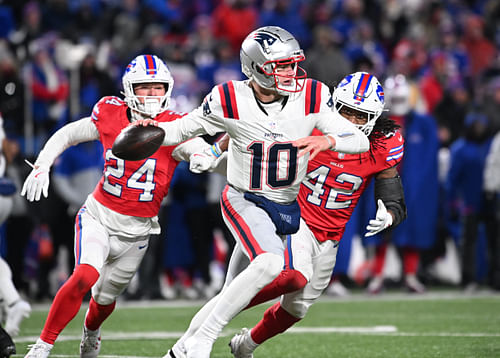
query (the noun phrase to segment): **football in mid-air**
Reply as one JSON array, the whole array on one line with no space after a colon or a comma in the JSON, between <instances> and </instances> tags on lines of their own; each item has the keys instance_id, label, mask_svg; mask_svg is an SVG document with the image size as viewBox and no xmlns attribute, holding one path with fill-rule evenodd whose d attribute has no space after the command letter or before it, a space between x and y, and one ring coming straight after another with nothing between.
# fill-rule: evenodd
<instances>
[{"instance_id":1,"label":"football in mid-air","mask_svg":"<svg viewBox=\"0 0 500 358\"><path fill-rule=\"evenodd\" d=\"M165 135L165 131L160 127L151 125L145 126L140 125L138 126L129 126L123 129L120 134L116 138L112 147L112 153L119 158L126 160L135 161L146 159L157 151L163 142Z\"/></svg>"}]
</instances>

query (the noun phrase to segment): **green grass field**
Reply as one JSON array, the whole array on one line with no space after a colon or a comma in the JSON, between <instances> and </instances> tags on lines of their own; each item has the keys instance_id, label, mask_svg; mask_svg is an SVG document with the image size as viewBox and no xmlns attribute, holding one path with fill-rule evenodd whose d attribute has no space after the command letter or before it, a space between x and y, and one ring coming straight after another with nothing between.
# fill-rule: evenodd
<instances>
[{"instance_id":1,"label":"green grass field","mask_svg":"<svg viewBox=\"0 0 500 358\"><path fill-rule=\"evenodd\" d=\"M316 358L321 357L344 358L431 358L435 357L452 358L500 357L500 295L487 293L466 296L461 293L448 291L437 294L427 294L419 296L391 293L373 297L356 294L349 298L324 298L310 309L308 316L289 331L268 341L255 351L254 358ZM162 357L184 330L201 303L177 302L119 302L115 311L102 327L102 348L100 356L105 358L126 357ZM215 358L232 357L227 345L232 335L242 327L250 327L257 322L268 305L264 304L242 313L229 324L215 344L211 357ZM83 319L86 306L84 305L77 316L63 332L52 351L53 357L77 357ZM22 357L27 351L27 345L33 343L39 334L47 313L47 306L35 306L31 317L23 321L21 335L16 339L17 357Z\"/></svg>"}]
</instances>

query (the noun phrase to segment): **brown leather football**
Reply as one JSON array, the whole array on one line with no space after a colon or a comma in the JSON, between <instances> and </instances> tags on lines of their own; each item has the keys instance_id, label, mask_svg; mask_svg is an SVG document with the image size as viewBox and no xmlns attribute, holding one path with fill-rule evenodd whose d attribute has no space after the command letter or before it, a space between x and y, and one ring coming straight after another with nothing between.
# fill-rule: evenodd
<instances>
[{"instance_id":1,"label":"brown leather football","mask_svg":"<svg viewBox=\"0 0 500 358\"><path fill-rule=\"evenodd\" d=\"M140 125L138 126L129 126L123 129L120 134L116 138L112 147L112 153L119 158L132 161L137 161L145 159L154 154L160 148L165 136L165 131L159 127L151 125L145 126Z\"/></svg>"}]
</instances>

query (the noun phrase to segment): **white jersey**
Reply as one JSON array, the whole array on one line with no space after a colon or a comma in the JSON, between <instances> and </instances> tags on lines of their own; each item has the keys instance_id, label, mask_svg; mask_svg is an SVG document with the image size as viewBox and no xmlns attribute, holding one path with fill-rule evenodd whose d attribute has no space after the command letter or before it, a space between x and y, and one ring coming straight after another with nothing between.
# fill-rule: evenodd
<instances>
[{"instance_id":1,"label":"white jersey","mask_svg":"<svg viewBox=\"0 0 500 358\"><path fill-rule=\"evenodd\" d=\"M201 106L186 116L174 122L158 124L167 131L163 145L175 144L193 136L207 133L212 135L218 132L227 132L231 139L228 150L227 171L227 179L229 184L238 190L258 193L275 202L288 203L296 199L301 182L306 174L308 155L298 158L298 148L293 146L291 142L310 135L313 129L317 128L325 134L331 135L337 140L334 150L351 153L365 152L369 147L369 142L365 135L350 122L332 112L329 91L325 84L308 78L303 91L284 98L281 110L266 111L265 106L258 102L248 81L231 81L214 87Z\"/></svg>"}]
</instances>

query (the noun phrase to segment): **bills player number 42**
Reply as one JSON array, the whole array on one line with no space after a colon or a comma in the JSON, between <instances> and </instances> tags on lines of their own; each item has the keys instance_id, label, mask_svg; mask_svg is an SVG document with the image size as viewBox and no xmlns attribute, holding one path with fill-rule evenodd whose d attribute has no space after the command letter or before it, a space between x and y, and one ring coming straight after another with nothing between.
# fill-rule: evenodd
<instances>
[{"instance_id":1,"label":"bills player number 42","mask_svg":"<svg viewBox=\"0 0 500 358\"><path fill-rule=\"evenodd\" d=\"M335 178L335 182L341 184L350 183L352 188L348 189L337 187L331 187L324 205L325 209L345 209L351 205L352 201L344 196L350 196L358 190L363 182L363 178L344 172L339 174ZM302 184L312 191L307 197L307 201L314 205L319 206L323 206L323 201L320 197L325 194L325 190L324 185L330 171L330 168L322 165L307 174L307 180L303 181Z\"/></svg>"}]
</instances>

